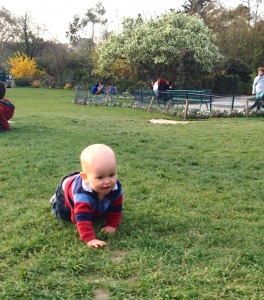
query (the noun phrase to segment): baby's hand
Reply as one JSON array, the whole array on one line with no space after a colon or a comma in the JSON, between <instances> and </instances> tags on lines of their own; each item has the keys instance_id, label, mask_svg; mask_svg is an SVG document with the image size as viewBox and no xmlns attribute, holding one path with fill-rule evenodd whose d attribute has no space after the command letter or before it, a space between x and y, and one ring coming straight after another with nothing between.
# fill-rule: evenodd
<instances>
[{"instance_id":1,"label":"baby's hand","mask_svg":"<svg viewBox=\"0 0 264 300\"><path fill-rule=\"evenodd\" d=\"M95 239L92 240L88 242L87 241L87 246L89 247L93 247L98 248L100 246L105 246L106 244L106 242Z\"/></svg>"},{"instance_id":2,"label":"baby's hand","mask_svg":"<svg viewBox=\"0 0 264 300\"><path fill-rule=\"evenodd\" d=\"M103 228L99 231L104 232L106 232L110 234L113 233L115 233L116 230L117 229L109 226L107 226Z\"/></svg>"}]
</instances>

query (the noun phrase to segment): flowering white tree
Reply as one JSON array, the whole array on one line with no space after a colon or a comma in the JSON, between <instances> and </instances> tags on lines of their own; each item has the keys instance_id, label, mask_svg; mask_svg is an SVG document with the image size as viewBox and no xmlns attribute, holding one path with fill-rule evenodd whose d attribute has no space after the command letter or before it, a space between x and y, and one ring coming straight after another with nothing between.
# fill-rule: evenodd
<instances>
[{"instance_id":1,"label":"flowering white tree","mask_svg":"<svg viewBox=\"0 0 264 300\"><path fill-rule=\"evenodd\" d=\"M99 50L98 69L103 76L111 76L111 66L119 59L123 59L126 64L137 64L144 68L150 77L154 79L161 77L168 78L173 81L181 71L182 61L187 53L192 53L193 58L201 70L210 72L215 64L220 58L219 50L215 45L216 37L204 23L202 19L196 16L189 16L185 14L179 14L175 12L171 12L145 22L140 18L134 19L130 18L124 19L122 32L118 35L112 35L107 41L103 43Z\"/></svg>"}]
</instances>

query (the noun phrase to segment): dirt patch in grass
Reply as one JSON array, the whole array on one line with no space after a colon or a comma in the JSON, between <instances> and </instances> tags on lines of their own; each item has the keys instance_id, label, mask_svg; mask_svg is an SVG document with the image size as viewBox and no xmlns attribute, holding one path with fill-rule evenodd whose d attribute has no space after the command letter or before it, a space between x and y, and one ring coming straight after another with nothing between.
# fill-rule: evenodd
<instances>
[{"instance_id":1,"label":"dirt patch in grass","mask_svg":"<svg viewBox=\"0 0 264 300\"><path fill-rule=\"evenodd\" d=\"M172 120L160 119L150 119L149 121L150 123L159 124L186 124L190 122L187 121L176 121Z\"/></svg>"},{"instance_id":2,"label":"dirt patch in grass","mask_svg":"<svg viewBox=\"0 0 264 300\"><path fill-rule=\"evenodd\" d=\"M112 255L112 257L110 259L112 263L118 263L122 261L125 257L126 253L120 252L114 252Z\"/></svg>"},{"instance_id":3,"label":"dirt patch in grass","mask_svg":"<svg viewBox=\"0 0 264 300\"><path fill-rule=\"evenodd\" d=\"M103 289L97 289L99 290L95 290L94 295L94 299L103 300L108 300L110 297L110 293L107 291Z\"/></svg>"}]
</instances>

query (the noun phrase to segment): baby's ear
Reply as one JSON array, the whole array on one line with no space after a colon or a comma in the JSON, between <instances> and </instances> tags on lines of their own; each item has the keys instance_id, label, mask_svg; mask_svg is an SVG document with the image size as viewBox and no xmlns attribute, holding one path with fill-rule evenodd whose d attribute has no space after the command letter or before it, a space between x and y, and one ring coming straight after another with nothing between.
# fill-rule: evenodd
<instances>
[{"instance_id":1,"label":"baby's ear","mask_svg":"<svg viewBox=\"0 0 264 300\"><path fill-rule=\"evenodd\" d=\"M87 182L87 177L86 173L82 172L80 172L80 175L82 179L86 182Z\"/></svg>"}]
</instances>

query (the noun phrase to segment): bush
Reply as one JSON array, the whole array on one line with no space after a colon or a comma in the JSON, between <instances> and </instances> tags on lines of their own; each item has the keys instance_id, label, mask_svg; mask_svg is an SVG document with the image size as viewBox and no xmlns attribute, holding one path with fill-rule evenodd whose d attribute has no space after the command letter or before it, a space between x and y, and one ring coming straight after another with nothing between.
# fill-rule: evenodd
<instances>
[{"instance_id":1,"label":"bush","mask_svg":"<svg viewBox=\"0 0 264 300\"><path fill-rule=\"evenodd\" d=\"M212 92L224 95L222 94L237 94L239 93L238 89L239 77L238 75L232 75L216 74L212 81Z\"/></svg>"},{"instance_id":2,"label":"bush","mask_svg":"<svg viewBox=\"0 0 264 300\"><path fill-rule=\"evenodd\" d=\"M40 80L36 80L32 82L31 85L31 86L36 88L40 88L41 84Z\"/></svg>"},{"instance_id":3,"label":"bush","mask_svg":"<svg viewBox=\"0 0 264 300\"><path fill-rule=\"evenodd\" d=\"M64 87L64 89L72 89L72 85L69 83L67 83Z\"/></svg>"},{"instance_id":4,"label":"bush","mask_svg":"<svg viewBox=\"0 0 264 300\"><path fill-rule=\"evenodd\" d=\"M118 93L126 92L129 88L130 87L134 85L135 83L125 79L120 79L122 80L116 81L116 86Z\"/></svg>"},{"instance_id":5,"label":"bush","mask_svg":"<svg viewBox=\"0 0 264 300\"><path fill-rule=\"evenodd\" d=\"M252 85L251 83L247 83L242 81L240 81L238 86L239 92L240 94L251 95L252 93Z\"/></svg>"},{"instance_id":6,"label":"bush","mask_svg":"<svg viewBox=\"0 0 264 300\"><path fill-rule=\"evenodd\" d=\"M127 93L128 92L133 95L134 95L134 91L136 90L140 90L140 89L144 90L148 89L148 85L147 87L146 83L140 82L137 83L131 86L127 89Z\"/></svg>"},{"instance_id":7,"label":"bush","mask_svg":"<svg viewBox=\"0 0 264 300\"><path fill-rule=\"evenodd\" d=\"M45 88L55 88L55 77L53 76L44 76L46 75L42 76L41 81L41 86Z\"/></svg>"},{"instance_id":8,"label":"bush","mask_svg":"<svg viewBox=\"0 0 264 300\"><path fill-rule=\"evenodd\" d=\"M29 86L30 86L30 78L26 77L18 77L20 78L15 78L14 81L15 85L18 86L22 87Z\"/></svg>"},{"instance_id":9,"label":"bush","mask_svg":"<svg viewBox=\"0 0 264 300\"><path fill-rule=\"evenodd\" d=\"M230 59L226 62L225 67L226 75L237 75L239 76L239 80L250 84L251 80L250 74L252 74L252 71L250 67L239 59Z\"/></svg>"}]
</instances>

